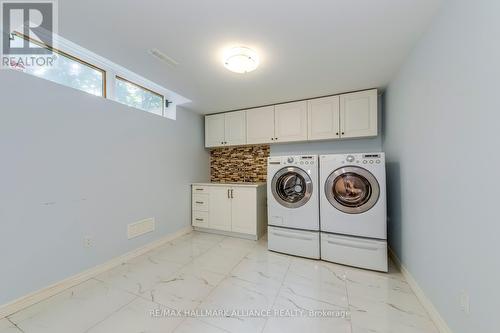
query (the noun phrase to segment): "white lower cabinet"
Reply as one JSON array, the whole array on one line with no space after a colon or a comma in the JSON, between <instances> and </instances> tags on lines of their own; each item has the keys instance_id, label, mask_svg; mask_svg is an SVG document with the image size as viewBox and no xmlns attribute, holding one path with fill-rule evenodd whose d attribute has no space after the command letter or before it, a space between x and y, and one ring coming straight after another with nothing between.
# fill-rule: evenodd
<instances>
[{"instance_id":1,"label":"white lower cabinet","mask_svg":"<svg viewBox=\"0 0 500 333\"><path fill-rule=\"evenodd\" d=\"M198 211L193 211L192 218L192 225L198 227L208 227L209 225L209 217L208 212Z\"/></svg>"},{"instance_id":2,"label":"white lower cabinet","mask_svg":"<svg viewBox=\"0 0 500 333\"><path fill-rule=\"evenodd\" d=\"M208 212L209 216L209 228L226 231L231 231L231 208L230 189L223 187L209 187L209 208Z\"/></svg>"},{"instance_id":3,"label":"white lower cabinet","mask_svg":"<svg viewBox=\"0 0 500 333\"><path fill-rule=\"evenodd\" d=\"M232 199L231 206L231 231L248 234L253 234L256 232L257 210L257 198L256 191L254 188L236 187L231 189L231 195Z\"/></svg>"},{"instance_id":4,"label":"white lower cabinet","mask_svg":"<svg viewBox=\"0 0 500 333\"><path fill-rule=\"evenodd\" d=\"M257 239L265 233L267 222L266 195L266 188L265 183L247 184L229 184L208 183L204 184L193 184L192 193L192 226L199 230L217 232L242 236L248 238Z\"/></svg>"}]
</instances>

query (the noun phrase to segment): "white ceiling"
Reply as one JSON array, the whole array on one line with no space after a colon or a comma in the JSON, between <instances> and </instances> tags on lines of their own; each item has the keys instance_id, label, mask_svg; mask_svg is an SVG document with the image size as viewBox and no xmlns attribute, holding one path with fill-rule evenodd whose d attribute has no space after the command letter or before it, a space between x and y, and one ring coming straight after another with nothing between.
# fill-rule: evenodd
<instances>
[{"instance_id":1,"label":"white ceiling","mask_svg":"<svg viewBox=\"0 0 500 333\"><path fill-rule=\"evenodd\" d=\"M201 113L211 113L375 87L384 88L403 62L441 4L440 0L257 0L250 1L231 0L59 0L59 34L151 80L192 100L186 107ZM246 75L231 73L223 67L220 52L225 46L244 44L257 50L261 57L261 66L255 71ZM147 51L155 47L178 61L179 65L174 67L151 56Z\"/></svg>"}]
</instances>

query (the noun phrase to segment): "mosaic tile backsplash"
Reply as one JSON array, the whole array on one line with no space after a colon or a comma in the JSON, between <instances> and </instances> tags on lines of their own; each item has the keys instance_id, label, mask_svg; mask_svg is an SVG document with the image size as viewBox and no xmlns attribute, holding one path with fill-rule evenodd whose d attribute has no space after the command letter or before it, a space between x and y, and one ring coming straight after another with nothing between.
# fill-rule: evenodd
<instances>
[{"instance_id":1,"label":"mosaic tile backsplash","mask_svg":"<svg viewBox=\"0 0 500 333\"><path fill-rule=\"evenodd\" d=\"M215 148L210 151L210 177L212 182L265 182L267 177L267 158L269 157L270 149L269 145L258 145L256 146L233 147L223 148Z\"/></svg>"}]
</instances>

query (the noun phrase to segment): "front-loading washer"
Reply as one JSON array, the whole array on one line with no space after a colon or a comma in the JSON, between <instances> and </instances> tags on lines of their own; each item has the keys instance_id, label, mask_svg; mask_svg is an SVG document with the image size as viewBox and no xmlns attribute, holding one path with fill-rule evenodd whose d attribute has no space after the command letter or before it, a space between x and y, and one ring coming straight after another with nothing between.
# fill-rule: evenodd
<instances>
[{"instance_id":1,"label":"front-loading washer","mask_svg":"<svg viewBox=\"0 0 500 333\"><path fill-rule=\"evenodd\" d=\"M267 185L268 209L268 246L269 250L305 257L319 259L320 255L318 179L319 181L318 162L318 155L302 155L300 156L276 156L268 158L268 181Z\"/></svg>"},{"instance_id":2,"label":"front-loading washer","mask_svg":"<svg viewBox=\"0 0 500 333\"><path fill-rule=\"evenodd\" d=\"M348 154L320 155L320 205L321 237L321 253L322 259L348 265L383 271L387 271L387 230L385 153L367 153L363 154Z\"/></svg>"}]
</instances>

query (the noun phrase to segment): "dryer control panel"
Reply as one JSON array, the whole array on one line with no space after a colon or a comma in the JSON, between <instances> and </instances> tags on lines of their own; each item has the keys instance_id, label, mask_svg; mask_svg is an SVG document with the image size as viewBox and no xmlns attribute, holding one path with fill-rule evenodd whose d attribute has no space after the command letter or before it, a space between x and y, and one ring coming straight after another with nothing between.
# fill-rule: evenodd
<instances>
[{"instance_id":1,"label":"dryer control panel","mask_svg":"<svg viewBox=\"0 0 500 333\"><path fill-rule=\"evenodd\" d=\"M351 154L343 154L325 155L321 155L320 159L324 161L330 161L338 163L342 165L385 165L385 153L353 153Z\"/></svg>"},{"instance_id":2,"label":"dryer control panel","mask_svg":"<svg viewBox=\"0 0 500 333\"><path fill-rule=\"evenodd\" d=\"M305 155L301 156L289 156L273 157L269 157L268 162L268 164L273 165L273 164L292 165L303 165L301 166L315 165L316 163L316 158L318 158L314 155Z\"/></svg>"},{"instance_id":3,"label":"dryer control panel","mask_svg":"<svg viewBox=\"0 0 500 333\"><path fill-rule=\"evenodd\" d=\"M381 164L383 160L384 157L382 153L370 153L366 154L352 154L346 155L344 159L341 160L343 165L344 164Z\"/></svg>"}]
</instances>

